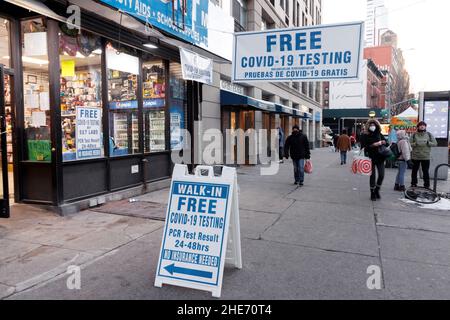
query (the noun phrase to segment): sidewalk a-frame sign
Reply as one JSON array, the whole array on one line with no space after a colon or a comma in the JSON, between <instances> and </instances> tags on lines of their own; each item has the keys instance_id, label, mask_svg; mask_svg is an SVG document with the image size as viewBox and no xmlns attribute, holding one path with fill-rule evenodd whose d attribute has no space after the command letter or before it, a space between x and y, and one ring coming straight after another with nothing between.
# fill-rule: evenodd
<instances>
[{"instance_id":1,"label":"sidewalk a-frame sign","mask_svg":"<svg viewBox=\"0 0 450 320\"><path fill-rule=\"evenodd\" d=\"M239 204L236 168L223 167L222 176L215 176L213 167L203 166L197 166L194 175L189 175L187 165L176 165L174 169L163 236L155 281L155 286L160 288L164 284L186 287L199 290L210 291L214 297L220 298L225 263L231 264L238 269L242 269L242 264L239 217Z\"/></svg>"}]
</instances>

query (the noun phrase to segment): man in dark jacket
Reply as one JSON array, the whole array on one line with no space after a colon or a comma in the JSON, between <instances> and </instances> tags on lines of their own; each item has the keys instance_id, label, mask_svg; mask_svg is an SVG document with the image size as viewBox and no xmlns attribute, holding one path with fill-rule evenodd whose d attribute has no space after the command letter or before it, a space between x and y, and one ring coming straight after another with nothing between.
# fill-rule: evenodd
<instances>
[{"instance_id":1,"label":"man in dark jacket","mask_svg":"<svg viewBox=\"0 0 450 320\"><path fill-rule=\"evenodd\" d=\"M308 138L301 131L298 126L294 126L292 135L287 138L284 149L285 151L285 156L288 160L290 155L291 159L292 157L294 167L295 183L297 185L303 186L305 173L304 169L305 165L305 160L310 160L311 156Z\"/></svg>"}]
</instances>

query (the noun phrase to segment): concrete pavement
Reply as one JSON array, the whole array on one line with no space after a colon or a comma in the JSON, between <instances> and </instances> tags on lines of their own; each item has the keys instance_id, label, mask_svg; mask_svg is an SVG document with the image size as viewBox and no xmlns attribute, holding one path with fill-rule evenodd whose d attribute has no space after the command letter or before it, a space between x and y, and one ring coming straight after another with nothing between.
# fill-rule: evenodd
<instances>
[{"instance_id":1,"label":"concrete pavement","mask_svg":"<svg viewBox=\"0 0 450 320\"><path fill-rule=\"evenodd\" d=\"M293 185L292 168L290 161L282 165L277 176L259 176L259 167L244 167L239 169L241 231L243 260L243 270L225 269L222 294L224 299L450 299L450 212L429 210L400 201L402 194L392 191L396 170L388 170L381 201L373 203L369 198L368 177L350 175L348 167L341 167L338 154L322 149L313 151L315 173L307 176L305 186L300 189ZM0 297L10 299L213 299L209 293L169 286L160 289L153 286L162 234L161 212L167 203L168 188L138 197L136 202L120 202L62 218L42 210L17 207L12 219L0 222ZM366 283L368 278L367 268L372 265L381 267L383 283L382 290L369 290ZM81 265L81 290L69 290L66 286L68 265ZM449 183L440 183L440 189L448 191Z\"/></svg>"}]
</instances>

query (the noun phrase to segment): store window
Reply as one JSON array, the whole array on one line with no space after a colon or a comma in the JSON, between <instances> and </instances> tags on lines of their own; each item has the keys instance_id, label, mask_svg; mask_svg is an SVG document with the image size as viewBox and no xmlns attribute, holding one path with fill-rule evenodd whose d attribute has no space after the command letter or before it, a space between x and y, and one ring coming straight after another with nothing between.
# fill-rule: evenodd
<instances>
[{"instance_id":1,"label":"store window","mask_svg":"<svg viewBox=\"0 0 450 320\"><path fill-rule=\"evenodd\" d=\"M166 93L166 79L164 62L160 60L152 61L151 60L143 63L143 84L144 126L144 153L166 151L165 121Z\"/></svg>"},{"instance_id":2,"label":"store window","mask_svg":"<svg viewBox=\"0 0 450 320\"><path fill-rule=\"evenodd\" d=\"M9 69L10 65L10 41L9 37L10 29L10 25L9 21L2 18L0 18L0 64L2 64Z\"/></svg>"},{"instance_id":3,"label":"store window","mask_svg":"<svg viewBox=\"0 0 450 320\"><path fill-rule=\"evenodd\" d=\"M106 47L106 54L108 78L109 116L110 129L109 146L110 156L119 156L139 153L138 104L137 97L137 93L139 70L139 58L132 54L125 53L123 48L119 51L109 42Z\"/></svg>"},{"instance_id":4,"label":"store window","mask_svg":"<svg viewBox=\"0 0 450 320\"><path fill-rule=\"evenodd\" d=\"M22 21L22 37L23 43L22 56L24 87L24 105L25 151L24 160L36 162L51 162L51 147L49 81L49 73L48 68L49 64L47 48L47 31L44 18Z\"/></svg>"},{"instance_id":5,"label":"store window","mask_svg":"<svg viewBox=\"0 0 450 320\"><path fill-rule=\"evenodd\" d=\"M186 81L182 77L181 64L173 62L170 65L170 104L170 139L171 150L180 150L191 146L185 146L184 143L186 142L185 135L183 130L187 129L187 123L186 114L187 106Z\"/></svg>"},{"instance_id":6,"label":"store window","mask_svg":"<svg viewBox=\"0 0 450 320\"><path fill-rule=\"evenodd\" d=\"M60 48L59 52L60 56L61 74L60 80L61 84L61 116L63 161L83 160L104 157L102 126L101 64L102 48L101 39L84 31L80 34L62 27L59 34Z\"/></svg>"}]
</instances>

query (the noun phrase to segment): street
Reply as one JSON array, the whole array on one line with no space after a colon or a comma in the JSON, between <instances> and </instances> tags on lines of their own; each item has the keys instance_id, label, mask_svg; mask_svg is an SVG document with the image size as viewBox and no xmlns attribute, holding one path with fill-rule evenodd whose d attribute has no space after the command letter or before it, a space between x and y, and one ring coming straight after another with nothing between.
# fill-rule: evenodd
<instances>
[{"instance_id":1,"label":"street","mask_svg":"<svg viewBox=\"0 0 450 320\"><path fill-rule=\"evenodd\" d=\"M450 299L450 211L427 210L400 200L404 195L393 191L396 169L387 169L381 201L371 202L368 177L351 175L350 164L341 167L338 154L324 148L312 151L314 174L306 176L305 187L294 186L292 164L290 160L281 165L279 173L274 176L260 176L260 167L242 167L238 169L243 269L225 268L221 299L275 300L332 299L378 300L383 299ZM137 197L134 201L122 201L105 205L65 217L60 217L50 212L24 205L13 206L11 219L0 222L0 298L17 300L28 299L163 299L201 300L213 299L210 293L170 286L154 287L154 282L163 229L165 213L169 190L165 189ZM68 289L68 266L81 266L81 288L72 290ZM368 289L369 267L381 268L381 290ZM449 182L439 182L439 189L448 192ZM410 182L410 171L406 173L408 186Z\"/></svg>"}]
</instances>

